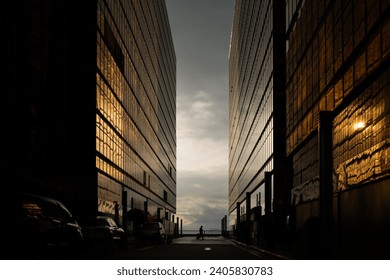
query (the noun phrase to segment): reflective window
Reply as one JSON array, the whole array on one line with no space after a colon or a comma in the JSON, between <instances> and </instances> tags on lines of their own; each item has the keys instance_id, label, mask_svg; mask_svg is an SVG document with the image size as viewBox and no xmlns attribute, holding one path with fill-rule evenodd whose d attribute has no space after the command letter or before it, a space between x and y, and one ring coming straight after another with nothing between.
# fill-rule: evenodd
<instances>
[{"instance_id":1,"label":"reflective window","mask_svg":"<svg viewBox=\"0 0 390 280\"><path fill-rule=\"evenodd\" d=\"M97 16L97 58L96 91L96 166L99 172L98 181L99 189L98 193L99 211L113 213L115 209L115 202L121 201L122 190L132 194L127 201L136 201L135 206L143 211L143 202L148 198L151 205L157 205L175 213L176 203L176 126L175 95L176 81L175 56L164 5L158 2L140 1L109 1L99 0ZM156 29L159 24L161 28Z\"/></svg>"}]
</instances>

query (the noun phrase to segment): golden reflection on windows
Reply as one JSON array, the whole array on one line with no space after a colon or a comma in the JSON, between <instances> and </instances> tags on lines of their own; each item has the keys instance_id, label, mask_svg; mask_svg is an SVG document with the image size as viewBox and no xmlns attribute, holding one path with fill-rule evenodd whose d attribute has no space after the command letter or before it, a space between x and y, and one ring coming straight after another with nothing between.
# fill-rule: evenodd
<instances>
[{"instance_id":1,"label":"golden reflection on windows","mask_svg":"<svg viewBox=\"0 0 390 280\"><path fill-rule=\"evenodd\" d=\"M380 59L380 53L381 49L380 38L379 33L369 44L368 48L367 49L367 72L370 73L377 65Z\"/></svg>"},{"instance_id":2,"label":"golden reflection on windows","mask_svg":"<svg viewBox=\"0 0 390 280\"><path fill-rule=\"evenodd\" d=\"M43 212L42 209L37 203L28 201L27 202L23 202L23 208L26 212L26 216L27 215L31 217L36 217L42 215Z\"/></svg>"},{"instance_id":3,"label":"golden reflection on windows","mask_svg":"<svg viewBox=\"0 0 390 280\"><path fill-rule=\"evenodd\" d=\"M123 149L123 142L115 131L108 125L106 121L102 119L99 115L96 115L96 145L97 151L105 157L111 162L118 167L123 169L124 163L123 165L124 160ZM118 175L114 176L118 178Z\"/></svg>"},{"instance_id":4,"label":"golden reflection on windows","mask_svg":"<svg viewBox=\"0 0 390 280\"><path fill-rule=\"evenodd\" d=\"M164 189L175 190L175 176L169 175L166 165L168 161L174 169L176 165L174 136L175 132L174 122L175 118L174 103L168 102L175 99L175 82L174 53L167 28L164 26L156 30L164 16L162 6L140 1L121 1L120 4L114 1L104 1L98 0L97 33L96 118L96 167L106 176L142 196L158 201L156 195L162 198ZM169 205L163 205L171 210L175 207L175 192L169 194ZM144 172L148 175L148 189L142 186ZM98 198L113 202L114 197L105 196L103 191ZM173 116L169 119L164 119L157 113L162 111L167 116ZM110 189L113 184L102 184L102 188ZM145 8L159 16L145 14ZM159 131L165 131L164 136L160 137ZM160 101L167 98L166 102Z\"/></svg>"},{"instance_id":5,"label":"golden reflection on windows","mask_svg":"<svg viewBox=\"0 0 390 280\"><path fill-rule=\"evenodd\" d=\"M308 111L312 111L313 115L320 110L333 110L361 83L383 62L390 49L389 37L390 31L390 22L384 23L383 27L374 32L369 29L374 26L374 22L380 20L381 7L377 3L369 5L367 1L356 1L355 5L352 1L347 0L342 3L343 9L340 9L340 2L329 3L322 21L318 21L312 17L312 5L317 5L319 1L306 1L303 8L299 11L301 18L297 22L289 37L289 48L287 52L286 69L287 78L286 97L287 102L286 106L287 130L287 153L291 153L296 146L312 131L316 129L317 123L315 122L306 129L300 126L300 122L306 122ZM312 25L313 28L303 28L304 24ZM304 18L308 18L308 22L299 22ZM305 42L304 38L308 38Z\"/></svg>"},{"instance_id":6,"label":"golden reflection on windows","mask_svg":"<svg viewBox=\"0 0 390 280\"><path fill-rule=\"evenodd\" d=\"M355 62L355 82L357 83L359 82L365 77L366 73L366 54L364 51L358 58Z\"/></svg>"},{"instance_id":7,"label":"golden reflection on windows","mask_svg":"<svg viewBox=\"0 0 390 280\"><path fill-rule=\"evenodd\" d=\"M230 102L231 106L230 115L230 144L229 162L231 163L229 173L230 183L229 208L234 207L234 201L240 200L239 195L243 192L243 188L251 189L261 181L264 171L270 171L273 167L273 98L273 56L274 52L273 45L272 17L274 12L267 8L269 1L257 1L254 8L256 14L253 18L237 17L246 22L252 27L245 41L239 39L241 33L246 31L244 26L234 25L233 29L229 59ZM249 42L259 46L244 51L245 44Z\"/></svg>"},{"instance_id":8,"label":"golden reflection on windows","mask_svg":"<svg viewBox=\"0 0 390 280\"><path fill-rule=\"evenodd\" d=\"M97 103L98 101L97 107L102 114L107 120L115 129L118 133L122 134L123 124L122 116L123 114L123 109L121 105L118 101L114 93L107 85L102 79L99 74L96 75L97 83Z\"/></svg>"},{"instance_id":9,"label":"golden reflection on windows","mask_svg":"<svg viewBox=\"0 0 390 280\"><path fill-rule=\"evenodd\" d=\"M389 145L389 135L386 131L386 122L388 123L390 116L389 110L385 108L388 101L386 89L388 86L388 74L386 73L381 76L371 85L367 89L363 94L337 116L333 123L333 154L335 170L338 176L338 189L344 189L352 185L386 176L390 173L390 162L388 161Z\"/></svg>"}]
</instances>

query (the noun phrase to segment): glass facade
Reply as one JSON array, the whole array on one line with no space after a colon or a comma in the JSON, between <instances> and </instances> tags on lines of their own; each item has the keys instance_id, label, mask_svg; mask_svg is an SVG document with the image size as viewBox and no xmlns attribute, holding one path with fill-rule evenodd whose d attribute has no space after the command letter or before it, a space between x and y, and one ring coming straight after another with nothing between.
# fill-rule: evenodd
<instances>
[{"instance_id":1,"label":"glass facade","mask_svg":"<svg viewBox=\"0 0 390 280\"><path fill-rule=\"evenodd\" d=\"M115 204L121 201L122 191L127 192L128 210L135 208L147 212L153 218L158 218L159 209L172 213L176 213L176 77L176 66L175 55L164 1L110 1L98 0L97 5L97 62L96 85L96 165L98 172L98 211L115 214Z\"/></svg>"},{"instance_id":2,"label":"glass facade","mask_svg":"<svg viewBox=\"0 0 390 280\"><path fill-rule=\"evenodd\" d=\"M290 183L297 232L307 232L311 221L318 219L321 223L321 229L332 233L324 237L319 228L309 233L322 238L321 242L327 239L334 256L344 258L381 258L387 249L389 229L388 219L381 214L389 211L390 191L389 187L390 165L389 157L390 149L390 89L389 85L390 21L389 12L390 2L386 0L354 0L320 1L288 0L286 4L287 57L286 62L286 113L287 141L286 146L288 159L292 162L293 172ZM321 128L320 113L327 110L331 125L329 133L332 139L325 144L320 136ZM320 175L323 170L321 164L329 160L330 164L328 174L332 179L325 184ZM320 155L321 147L331 146L328 155ZM319 245L306 240L306 246L314 248ZM323 190L329 190L330 198L326 200ZM329 211L324 215L327 206ZM328 227L323 225L329 221ZM375 248L384 248L379 251Z\"/></svg>"},{"instance_id":3,"label":"glass facade","mask_svg":"<svg viewBox=\"0 0 390 280\"><path fill-rule=\"evenodd\" d=\"M149 218L162 218L176 212L176 58L165 4L165 0L119 0L75 1L71 0L43 1L28 0L24 1L8 1L4 9L9 11L0 23L9 40L6 44L0 44L5 59L1 77L7 80L4 99L5 109L1 112L3 119L10 119L4 129L9 132L9 137L2 137L1 177L5 178L10 186L16 185L22 190L56 198L68 205L76 215L95 215L98 211L119 218L123 214L123 210L138 209Z\"/></svg>"},{"instance_id":4,"label":"glass facade","mask_svg":"<svg viewBox=\"0 0 390 280\"><path fill-rule=\"evenodd\" d=\"M348 185L354 185L387 176L389 167L385 160L387 147L386 141L389 137L388 125L389 120L388 91L388 69L384 66L389 55L389 22L385 12L388 8L388 1L345 1L287 1L287 10L291 11L287 16L288 47L287 58L287 102L286 106L287 132L287 152L294 162L293 188L296 203L314 199L319 197L318 184L318 140L316 136L318 124L318 111L333 111L335 116L333 123L333 153L335 176L340 177L337 188L344 188L342 181L349 180ZM369 170L375 169L375 164L357 160L375 146L381 151L377 156L381 158L382 171L371 176L369 171L361 176L353 175L358 169ZM350 169L350 161L357 165ZM342 177L348 172L349 179Z\"/></svg>"},{"instance_id":5,"label":"glass facade","mask_svg":"<svg viewBox=\"0 0 390 280\"><path fill-rule=\"evenodd\" d=\"M244 231L261 232L262 219L257 219L259 213L267 215L267 204L271 203L268 211L272 212L272 219L285 216L284 222L274 228L283 240L283 233L293 232L304 238L296 241L301 250L328 256L334 254L342 257L383 256L374 249L388 243L389 226L388 220L383 214L389 210L390 191L388 187L390 174L389 149L390 121L389 66L390 3L385 0L351 0L323 1L288 0L284 1L236 1L230 48L230 101L229 208L231 225L242 223ZM289 199L287 211L277 213L278 208ZM267 174L272 176L268 183L271 189L267 195Z\"/></svg>"},{"instance_id":6,"label":"glass facade","mask_svg":"<svg viewBox=\"0 0 390 280\"><path fill-rule=\"evenodd\" d=\"M282 84L283 77L274 69L279 67L275 58L280 54L279 59L284 57L284 51L275 48L278 32L274 30L276 12L282 13L283 9L274 11L274 1L236 1L231 37L229 59L229 86L230 90L229 127L229 200L230 222L232 226L237 222L237 202L239 206L240 215L250 212L254 208L260 206L264 207L264 188L265 172L278 173L275 169L275 155L280 156L283 152L284 145L279 149L276 140L275 122L283 127L279 120L280 115L283 115L283 105L279 110L275 110L279 94L275 89L275 83ZM250 192L250 198L246 196ZM247 209L248 205L252 209Z\"/></svg>"}]
</instances>

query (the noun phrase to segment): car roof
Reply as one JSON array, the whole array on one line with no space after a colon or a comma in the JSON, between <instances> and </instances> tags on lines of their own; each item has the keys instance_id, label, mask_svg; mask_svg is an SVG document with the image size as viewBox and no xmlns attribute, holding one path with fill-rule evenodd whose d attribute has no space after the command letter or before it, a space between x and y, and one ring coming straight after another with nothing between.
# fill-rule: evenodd
<instances>
[{"instance_id":1,"label":"car roof","mask_svg":"<svg viewBox=\"0 0 390 280\"><path fill-rule=\"evenodd\" d=\"M67 207L61 202L59 200L44 196L30 193L26 193L23 192L19 193L19 195L24 198L30 198L39 200L48 202L54 204L55 204L61 207L65 210L71 214Z\"/></svg>"},{"instance_id":2,"label":"car roof","mask_svg":"<svg viewBox=\"0 0 390 280\"><path fill-rule=\"evenodd\" d=\"M40 195L28 193L20 193L21 196L29 198L33 198L37 199L42 200L53 203L54 204L59 204L64 205L61 202L55 199Z\"/></svg>"}]
</instances>

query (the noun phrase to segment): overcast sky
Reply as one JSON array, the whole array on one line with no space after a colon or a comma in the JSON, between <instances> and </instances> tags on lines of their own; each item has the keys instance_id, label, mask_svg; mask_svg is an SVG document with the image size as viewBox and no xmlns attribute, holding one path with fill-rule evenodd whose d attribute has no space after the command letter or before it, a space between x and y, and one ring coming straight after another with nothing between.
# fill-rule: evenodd
<instances>
[{"instance_id":1,"label":"overcast sky","mask_svg":"<svg viewBox=\"0 0 390 280\"><path fill-rule=\"evenodd\" d=\"M228 57L231 28L234 8L234 0L166 0L167 9L177 58L177 215L183 222L183 229L198 229L201 224L205 230L220 229L220 221L228 212Z\"/></svg>"}]
</instances>

